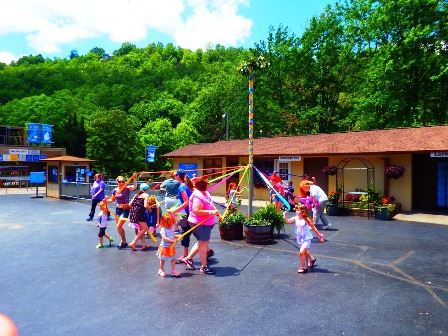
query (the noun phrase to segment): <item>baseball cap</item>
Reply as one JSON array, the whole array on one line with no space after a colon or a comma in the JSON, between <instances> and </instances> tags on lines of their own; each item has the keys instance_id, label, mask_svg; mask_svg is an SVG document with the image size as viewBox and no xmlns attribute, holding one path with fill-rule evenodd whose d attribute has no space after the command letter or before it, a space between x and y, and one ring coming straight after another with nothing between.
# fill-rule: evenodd
<instances>
[{"instance_id":1,"label":"baseball cap","mask_svg":"<svg viewBox=\"0 0 448 336\"><path fill-rule=\"evenodd\" d=\"M180 179L183 180L186 174L184 169L179 169L176 173L177 177L178 175Z\"/></svg>"},{"instance_id":2,"label":"baseball cap","mask_svg":"<svg viewBox=\"0 0 448 336\"><path fill-rule=\"evenodd\" d=\"M140 185L140 190L147 191L145 190L149 189L149 185L145 183L144 183Z\"/></svg>"}]
</instances>

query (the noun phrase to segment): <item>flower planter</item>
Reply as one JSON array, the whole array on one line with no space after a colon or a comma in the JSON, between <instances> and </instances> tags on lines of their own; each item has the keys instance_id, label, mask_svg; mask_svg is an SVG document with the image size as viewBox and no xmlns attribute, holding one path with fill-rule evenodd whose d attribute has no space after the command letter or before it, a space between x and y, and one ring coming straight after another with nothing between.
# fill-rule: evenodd
<instances>
[{"instance_id":1,"label":"flower planter","mask_svg":"<svg viewBox=\"0 0 448 336\"><path fill-rule=\"evenodd\" d=\"M349 214L352 216L360 216L361 214L361 209L359 208L349 208Z\"/></svg>"},{"instance_id":2,"label":"flower planter","mask_svg":"<svg viewBox=\"0 0 448 336\"><path fill-rule=\"evenodd\" d=\"M262 226L252 225L244 225L244 233L245 239L247 243L256 244L263 244L267 243L273 239L273 225Z\"/></svg>"},{"instance_id":3,"label":"flower planter","mask_svg":"<svg viewBox=\"0 0 448 336\"><path fill-rule=\"evenodd\" d=\"M227 224L219 225L220 236L222 240L228 240L226 241L237 240L242 240L243 238L243 223L230 223L232 224Z\"/></svg>"},{"instance_id":4,"label":"flower planter","mask_svg":"<svg viewBox=\"0 0 448 336\"><path fill-rule=\"evenodd\" d=\"M375 218L385 221L388 220L392 220L392 219L395 214L395 212L393 211L391 211L386 208L375 207L375 212L374 210Z\"/></svg>"},{"instance_id":5,"label":"flower planter","mask_svg":"<svg viewBox=\"0 0 448 336\"><path fill-rule=\"evenodd\" d=\"M338 204L327 204L326 207L327 215L330 216L337 216L338 214Z\"/></svg>"}]
</instances>

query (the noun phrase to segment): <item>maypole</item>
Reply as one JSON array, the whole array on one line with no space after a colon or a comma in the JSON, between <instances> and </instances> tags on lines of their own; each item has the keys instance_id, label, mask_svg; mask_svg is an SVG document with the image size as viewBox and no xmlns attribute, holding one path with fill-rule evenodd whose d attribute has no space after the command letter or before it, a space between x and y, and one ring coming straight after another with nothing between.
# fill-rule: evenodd
<instances>
[{"instance_id":1,"label":"maypole","mask_svg":"<svg viewBox=\"0 0 448 336\"><path fill-rule=\"evenodd\" d=\"M249 108L249 136L248 134L249 142L249 163L248 161L249 169L249 181L248 204L248 214L250 218L252 215L253 190L253 138L254 130L253 132L254 116L254 110L253 97L254 85L253 87L255 74L253 67L250 67L249 74L249 96L248 100Z\"/></svg>"},{"instance_id":2,"label":"maypole","mask_svg":"<svg viewBox=\"0 0 448 336\"><path fill-rule=\"evenodd\" d=\"M256 60L251 58L249 61L244 61L240 67L239 70L242 75L249 75L249 99L248 97L249 110L249 160L248 164L249 168L249 175L248 210L248 214L250 218L252 215L253 187L253 156L254 142L253 138L254 134L254 105L253 101L254 83L255 71L261 69L266 68L270 63L266 61L263 56L259 56Z\"/></svg>"}]
</instances>

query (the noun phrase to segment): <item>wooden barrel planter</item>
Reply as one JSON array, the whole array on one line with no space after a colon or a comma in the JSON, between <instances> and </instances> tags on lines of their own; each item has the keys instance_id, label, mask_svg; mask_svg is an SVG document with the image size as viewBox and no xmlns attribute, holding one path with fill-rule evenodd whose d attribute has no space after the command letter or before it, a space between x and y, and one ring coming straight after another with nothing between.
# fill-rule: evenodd
<instances>
[{"instance_id":1,"label":"wooden barrel planter","mask_svg":"<svg viewBox=\"0 0 448 336\"><path fill-rule=\"evenodd\" d=\"M243 224L241 223L233 223L231 224L227 224L219 225L219 228L221 239L230 241L233 240L242 240L243 238Z\"/></svg>"},{"instance_id":2,"label":"wooden barrel planter","mask_svg":"<svg viewBox=\"0 0 448 336\"><path fill-rule=\"evenodd\" d=\"M244 233L245 239L247 243L256 244L263 244L267 243L273 239L273 226L271 225L266 226L244 225Z\"/></svg>"}]
</instances>

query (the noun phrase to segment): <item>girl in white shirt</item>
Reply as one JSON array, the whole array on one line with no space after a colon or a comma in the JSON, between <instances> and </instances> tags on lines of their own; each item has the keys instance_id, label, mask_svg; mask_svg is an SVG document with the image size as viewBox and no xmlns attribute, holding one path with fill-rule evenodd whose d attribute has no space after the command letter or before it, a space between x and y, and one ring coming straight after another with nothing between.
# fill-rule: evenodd
<instances>
[{"instance_id":1,"label":"girl in white shirt","mask_svg":"<svg viewBox=\"0 0 448 336\"><path fill-rule=\"evenodd\" d=\"M295 222L295 230L296 240L299 245L300 250L299 255L301 263L301 267L298 269L298 273L305 273L308 269L313 267L316 260L311 254L309 250L313 236L310 230L314 231L319 238L320 242L323 243L324 241L323 236L317 229L313 223L308 209L306 205L302 204L297 204L295 208L296 211L296 215L288 219L287 216L287 212L283 212L285 223L290 224ZM306 266L306 258L308 258L308 268Z\"/></svg>"}]
</instances>

